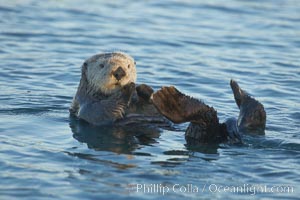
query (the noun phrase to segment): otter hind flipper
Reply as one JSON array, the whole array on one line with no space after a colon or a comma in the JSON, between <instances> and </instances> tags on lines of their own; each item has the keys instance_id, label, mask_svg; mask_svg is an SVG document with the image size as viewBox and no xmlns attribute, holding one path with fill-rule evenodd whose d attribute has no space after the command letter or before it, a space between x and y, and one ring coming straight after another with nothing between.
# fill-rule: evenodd
<instances>
[{"instance_id":1,"label":"otter hind flipper","mask_svg":"<svg viewBox=\"0 0 300 200\"><path fill-rule=\"evenodd\" d=\"M233 92L236 103L239 108L240 108L240 107L243 102L245 98L249 96L245 91L240 88L238 84L235 80L231 79L230 84L231 88Z\"/></svg>"},{"instance_id":2,"label":"otter hind flipper","mask_svg":"<svg viewBox=\"0 0 300 200\"><path fill-rule=\"evenodd\" d=\"M180 123L185 122L183 111L184 113L184 108L180 106L178 106L179 102L179 101L183 96L183 94L178 91L175 87L171 86L172 87L163 87L152 95L152 101L155 106L160 113L170 120L175 123Z\"/></svg>"},{"instance_id":3,"label":"otter hind flipper","mask_svg":"<svg viewBox=\"0 0 300 200\"><path fill-rule=\"evenodd\" d=\"M238 121L238 127L239 131L244 132L246 132L258 134L264 134L265 127L266 123L266 113L263 105L258 101L254 98L252 97L246 92L240 88L236 81L232 80L231 80L230 84L237 104L240 110Z\"/></svg>"},{"instance_id":4,"label":"otter hind flipper","mask_svg":"<svg viewBox=\"0 0 300 200\"><path fill-rule=\"evenodd\" d=\"M167 118L175 123L191 122L200 123L209 123L212 121L218 121L216 111L212 108L206 105L202 102L196 99L186 95L182 93L172 86L168 87L164 87L153 94L152 99L153 103L159 111Z\"/></svg>"}]
</instances>

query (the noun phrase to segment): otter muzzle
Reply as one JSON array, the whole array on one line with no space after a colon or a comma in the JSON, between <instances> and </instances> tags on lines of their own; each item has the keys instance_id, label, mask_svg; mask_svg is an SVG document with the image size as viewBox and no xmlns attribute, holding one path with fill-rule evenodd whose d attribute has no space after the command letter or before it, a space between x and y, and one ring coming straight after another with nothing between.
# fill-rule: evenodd
<instances>
[{"instance_id":1,"label":"otter muzzle","mask_svg":"<svg viewBox=\"0 0 300 200\"><path fill-rule=\"evenodd\" d=\"M118 67L117 70L116 69L113 73L113 75L118 81L122 79L126 74L126 73L123 69L122 67Z\"/></svg>"}]
</instances>

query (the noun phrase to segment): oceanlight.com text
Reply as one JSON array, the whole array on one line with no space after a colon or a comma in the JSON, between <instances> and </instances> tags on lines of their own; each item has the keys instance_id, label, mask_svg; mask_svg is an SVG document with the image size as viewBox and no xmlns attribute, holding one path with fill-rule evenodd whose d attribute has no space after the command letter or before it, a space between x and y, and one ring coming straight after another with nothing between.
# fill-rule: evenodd
<instances>
[{"instance_id":1,"label":"oceanlight.com text","mask_svg":"<svg viewBox=\"0 0 300 200\"><path fill-rule=\"evenodd\" d=\"M156 194L165 195L169 193L225 193L244 194L255 195L261 193L294 193L294 187L287 185L275 185L253 184L232 185L214 184L215 183L199 185L195 184L160 184L162 183L154 184L141 184L137 183L135 184L128 184L127 189L132 193Z\"/></svg>"}]
</instances>

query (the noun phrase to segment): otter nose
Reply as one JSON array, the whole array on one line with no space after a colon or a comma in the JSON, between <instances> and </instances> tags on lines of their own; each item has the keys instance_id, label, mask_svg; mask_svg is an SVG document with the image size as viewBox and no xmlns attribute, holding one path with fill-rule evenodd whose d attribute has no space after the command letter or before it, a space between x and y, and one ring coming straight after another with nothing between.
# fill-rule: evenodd
<instances>
[{"instance_id":1,"label":"otter nose","mask_svg":"<svg viewBox=\"0 0 300 200\"><path fill-rule=\"evenodd\" d=\"M126 73L121 66L117 68L118 69L114 71L113 74L113 75L118 81L122 79L126 74Z\"/></svg>"}]
</instances>

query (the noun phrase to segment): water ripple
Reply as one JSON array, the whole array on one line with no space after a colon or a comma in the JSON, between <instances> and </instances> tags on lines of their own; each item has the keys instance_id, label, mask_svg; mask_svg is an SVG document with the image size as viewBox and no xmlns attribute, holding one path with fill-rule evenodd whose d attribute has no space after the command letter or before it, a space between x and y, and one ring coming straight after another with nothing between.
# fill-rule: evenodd
<instances>
[{"instance_id":1,"label":"water ripple","mask_svg":"<svg viewBox=\"0 0 300 200\"><path fill-rule=\"evenodd\" d=\"M297 199L298 193L300 139L299 135L300 105L299 19L300 4L295 0L261 1L248 1L230 0L225 2L215 1L204 2L171 0L165 1L99 1L67 0L63 2L28 0L0 2L0 63L0 141L1 197L5 199L22 198L26 199L39 198L67 199L126 198L135 199L162 198L160 194L143 194L127 190L133 184L161 184L171 186L175 184L192 184L200 186L212 184L229 185L287 185L295 187L294 193L284 193L280 194L262 193L250 196L255 199ZM245 144L239 146L225 144L191 147L186 145L184 134L187 124L175 125L174 130L139 127L93 127L69 117L68 110L80 78L80 68L84 60L94 53L124 50L137 60L138 83L146 83L157 89L164 85L174 85L184 92L202 100L217 109L221 122L230 117L238 117L238 111L229 84L231 78L236 79L242 87L262 102L267 110L266 137L245 137ZM248 199L250 194L214 193L206 192L200 193L171 193L164 196L168 199L185 198L189 199L206 198Z\"/></svg>"}]
</instances>

